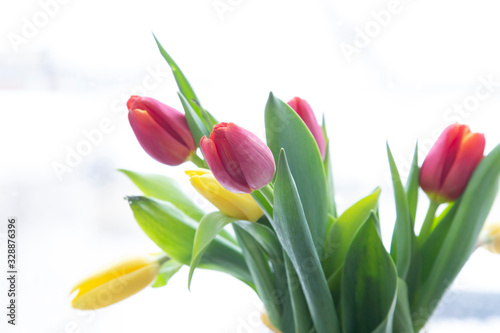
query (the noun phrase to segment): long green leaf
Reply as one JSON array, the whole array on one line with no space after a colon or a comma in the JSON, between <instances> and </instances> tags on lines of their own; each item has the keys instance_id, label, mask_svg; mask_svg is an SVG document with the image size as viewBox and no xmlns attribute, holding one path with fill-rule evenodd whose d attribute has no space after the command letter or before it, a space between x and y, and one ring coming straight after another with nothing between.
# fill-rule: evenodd
<instances>
[{"instance_id":1,"label":"long green leaf","mask_svg":"<svg viewBox=\"0 0 500 333\"><path fill-rule=\"evenodd\" d=\"M293 109L270 93L266 106L265 114L267 142L277 162L282 148L286 151L291 173L296 184L308 226L314 242L321 257L326 236L327 225L328 203L327 184L324 167L319 149L313 136L305 124Z\"/></svg>"},{"instance_id":2,"label":"long green leaf","mask_svg":"<svg viewBox=\"0 0 500 333\"><path fill-rule=\"evenodd\" d=\"M196 144L199 148L200 144L200 141L203 136L210 137L210 131L185 97L181 92L177 92L180 99L184 109L187 122Z\"/></svg>"},{"instance_id":3,"label":"long green leaf","mask_svg":"<svg viewBox=\"0 0 500 333\"><path fill-rule=\"evenodd\" d=\"M277 297L278 295L274 278L268 262L265 257L258 243L253 238L253 237L237 225L233 224L234 229L238 240L241 245L245 258L260 298L264 304L269 319L273 325L278 328L281 328L281 317L282 305Z\"/></svg>"},{"instance_id":4,"label":"long green leaf","mask_svg":"<svg viewBox=\"0 0 500 333\"><path fill-rule=\"evenodd\" d=\"M358 232L348 251L343 271L342 282L342 295L341 299L342 307L342 317L343 333L366 333L377 332L392 333L393 315L396 303L397 293L397 273L393 262L383 245L375 226L376 215L372 214L370 218Z\"/></svg>"},{"instance_id":5,"label":"long green leaf","mask_svg":"<svg viewBox=\"0 0 500 333\"><path fill-rule=\"evenodd\" d=\"M413 318L416 329L421 328L432 313L446 290L458 274L474 250L477 239L492 206L498 191L498 185L500 173L500 144L483 159L475 171L468 184L466 189L457 205L457 210L428 278L418 292L412 311L418 315ZM441 222L433 233L437 232L437 228L444 222Z\"/></svg>"},{"instance_id":6,"label":"long green leaf","mask_svg":"<svg viewBox=\"0 0 500 333\"><path fill-rule=\"evenodd\" d=\"M162 264L160 268L158 275L155 281L152 286L153 288L157 288L165 286L168 282L180 269L180 268L184 265L172 259L171 259Z\"/></svg>"},{"instance_id":7,"label":"long green leaf","mask_svg":"<svg viewBox=\"0 0 500 333\"><path fill-rule=\"evenodd\" d=\"M122 169L118 169L130 178L146 196L151 197L172 203L175 206L187 215L197 221L201 220L206 213L196 205L181 189L177 182L173 179L162 175L139 173ZM223 229L219 235L233 243L236 244L236 241L232 235Z\"/></svg>"},{"instance_id":8,"label":"long green leaf","mask_svg":"<svg viewBox=\"0 0 500 333\"><path fill-rule=\"evenodd\" d=\"M323 121L322 125L323 131L326 141L326 152L324 162L324 166L326 174L328 195L328 212L335 218L337 218L337 209L336 205L334 184L332 162L331 158L330 145L330 141L327 135L326 129L326 125L325 120L323 115Z\"/></svg>"},{"instance_id":9,"label":"long green leaf","mask_svg":"<svg viewBox=\"0 0 500 333\"><path fill-rule=\"evenodd\" d=\"M373 193L360 200L345 211L333 224L328 234L327 239L325 255L323 262L323 266L326 276L330 276L339 270L343 266L347 252L356 234L370 216L371 212L377 208L379 198L381 190L378 187Z\"/></svg>"},{"instance_id":10,"label":"long green leaf","mask_svg":"<svg viewBox=\"0 0 500 333\"><path fill-rule=\"evenodd\" d=\"M419 185L419 178L420 170L418 164L418 142L415 148L413 159L410 170L408 178L406 185L406 194L407 196L410 215L411 220L412 232L414 235L414 226L416 215L418 201Z\"/></svg>"},{"instance_id":11,"label":"long green leaf","mask_svg":"<svg viewBox=\"0 0 500 333\"><path fill-rule=\"evenodd\" d=\"M309 332L313 326L312 320L308 309L307 302L300 283L299 279L291 261L285 253L285 263L290 296L291 296L291 304L292 304L295 332Z\"/></svg>"},{"instance_id":12,"label":"long green leaf","mask_svg":"<svg viewBox=\"0 0 500 333\"><path fill-rule=\"evenodd\" d=\"M150 239L157 245L171 258L185 265L190 265L195 235L198 223L185 214L169 202L160 201L150 198L138 196L127 197L135 218L139 225ZM253 287L252 279L249 272L242 254L238 246L228 241L221 237L217 237L208 247L200 263L199 267L212 269L228 273L243 281Z\"/></svg>"},{"instance_id":13,"label":"long green leaf","mask_svg":"<svg viewBox=\"0 0 500 333\"><path fill-rule=\"evenodd\" d=\"M407 287L405 281L399 278L398 279L398 287L396 309L395 307L393 326L393 332L398 333L414 333L409 301Z\"/></svg>"},{"instance_id":14,"label":"long green leaf","mask_svg":"<svg viewBox=\"0 0 500 333\"><path fill-rule=\"evenodd\" d=\"M216 238L226 225L235 221L235 219L228 217L220 212L212 212L214 213L207 214L200 222L195 235L192 251L188 281L188 288L190 288L193 274L195 269L198 265L203 255L208 248L208 247Z\"/></svg>"},{"instance_id":15,"label":"long green leaf","mask_svg":"<svg viewBox=\"0 0 500 333\"><path fill-rule=\"evenodd\" d=\"M457 212L460 202L460 198L455 204L451 204L437 219L439 222L429 237L422 246L419 252L422 260L421 274L419 284L425 283L432 270L438 256L444 244Z\"/></svg>"},{"instance_id":16,"label":"long green leaf","mask_svg":"<svg viewBox=\"0 0 500 333\"><path fill-rule=\"evenodd\" d=\"M248 233L255 239L270 258L274 261L278 262L282 261L282 248L276 235L273 230L261 224L253 222L239 220L233 223L236 224Z\"/></svg>"},{"instance_id":17,"label":"long green leaf","mask_svg":"<svg viewBox=\"0 0 500 333\"><path fill-rule=\"evenodd\" d=\"M199 221L206 213L201 209L183 192L181 188L175 180L166 176L154 174L141 173L122 169L118 170L122 172L147 196L170 202L180 210L190 217L197 221Z\"/></svg>"},{"instance_id":18,"label":"long green leaf","mask_svg":"<svg viewBox=\"0 0 500 333\"><path fill-rule=\"evenodd\" d=\"M398 274L402 279L406 278L410 266L412 253L412 225L410 211L406 193L401 181L394 159L390 150L389 145L387 145L387 150L393 184L397 216L392 239L391 248L391 254L396 264Z\"/></svg>"},{"instance_id":19,"label":"long green leaf","mask_svg":"<svg viewBox=\"0 0 500 333\"><path fill-rule=\"evenodd\" d=\"M153 35L161 54L167 62L171 69L180 91L186 98L192 107L203 121L209 130L218 122L203 109L198 98L195 93L184 74L179 67L172 58L166 51L160 43L154 34Z\"/></svg>"},{"instance_id":20,"label":"long green leaf","mask_svg":"<svg viewBox=\"0 0 500 333\"><path fill-rule=\"evenodd\" d=\"M289 291L289 287L287 273L284 261L284 256L286 256L286 252L282 251L282 257L280 261L273 261L271 262L275 280L276 282L276 290L278 297L278 299L282 305L281 326L281 331L285 333L292 333L296 332L295 328L293 308L292 309L291 296Z\"/></svg>"},{"instance_id":21,"label":"long green leaf","mask_svg":"<svg viewBox=\"0 0 500 333\"><path fill-rule=\"evenodd\" d=\"M412 235L412 244L413 248L412 259L409 272L406 279L406 283L408 290L410 304L412 304L419 292L420 285L425 282L434 264L438 254L443 244L456 212L457 205L460 201L459 199L457 202L449 204L448 206L434 221L435 225L431 228L432 232L423 245L420 245L417 240L416 236Z\"/></svg>"},{"instance_id":22,"label":"long green leaf","mask_svg":"<svg viewBox=\"0 0 500 333\"><path fill-rule=\"evenodd\" d=\"M311 315L314 325L318 333L340 333L340 326L331 295L310 233L295 182L290 170L284 150L281 150L274 190L274 217L271 223L286 253L289 257L298 275Z\"/></svg>"}]
</instances>

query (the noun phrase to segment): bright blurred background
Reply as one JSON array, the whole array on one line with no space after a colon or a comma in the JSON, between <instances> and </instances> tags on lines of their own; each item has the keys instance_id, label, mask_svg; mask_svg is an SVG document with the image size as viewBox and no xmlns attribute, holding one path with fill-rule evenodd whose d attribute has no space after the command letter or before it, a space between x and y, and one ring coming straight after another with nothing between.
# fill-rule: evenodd
<instances>
[{"instance_id":1,"label":"bright blurred background","mask_svg":"<svg viewBox=\"0 0 500 333\"><path fill-rule=\"evenodd\" d=\"M168 167L155 162L140 148L127 121L125 102L131 94L149 95L181 110L175 83L150 34L154 32L186 74L203 104L221 120L237 122L264 138L263 110L269 91L286 101L296 95L307 99L319 117L324 113L332 142L336 187L340 209L344 209L380 184L383 190L381 212L383 235L388 246L395 216L385 146L388 139L402 174L406 176L416 139L421 142L421 159L442 129L458 120L487 135L487 152L500 142L500 49L497 39L500 23L497 4L486 0L470 2L418 0L333 1L329 0L227 0L157 1L1 0L0 93L2 120L0 124L0 215L3 253L7 216L17 216L19 225L19 323L11 332L245 332L266 332L258 320L261 307L257 297L241 283L223 274L197 270L190 293L187 289L187 269L183 269L165 288L146 290L128 300L97 312L79 312L71 309L68 294L73 284L94 270L126 254L153 252L158 250L137 225L123 196L140 193L116 168L173 175L208 210L213 209L190 189L182 170L193 166ZM500 328L500 258L479 249L467 264L428 327L428 332L498 332ZM0 305L5 303L6 280L0 278ZM489 217L490 221L500 220L500 200ZM5 271L5 255L1 255L0 268ZM2 313L1 332L8 326Z\"/></svg>"}]
</instances>

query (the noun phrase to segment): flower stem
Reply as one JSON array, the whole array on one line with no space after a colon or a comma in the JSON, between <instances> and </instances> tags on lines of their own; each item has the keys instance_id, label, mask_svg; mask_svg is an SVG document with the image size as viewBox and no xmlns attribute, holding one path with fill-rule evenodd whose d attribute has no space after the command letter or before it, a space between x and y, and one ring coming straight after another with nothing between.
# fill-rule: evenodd
<instances>
[{"instance_id":1,"label":"flower stem","mask_svg":"<svg viewBox=\"0 0 500 333\"><path fill-rule=\"evenodd\" d=\"M418 237L420 244L421 244L427 239L431 232L431 228L432 228L435 217L436 212L438 208L440 205L440 203L431 200L429 206L429 208L422 227L420 233Z\"/></svg>"},{"instance_id":2,"label":"flower stem","mask_svg":"<svg viewBox=\"0 0 500 333\"><path fill-rule=\"evenodd\" d=\"M205 161L201 158L195 153L194 152L191 156L191 162L193 162L197 167L202 168L208 168L208 166Z\"/></svg>"},{"instance_id":3,"label":"flower stem","mask_svg":"<svg viewBox=\"0 0 500 333\"><path fill-rule=\"evenodd\" d=\"M273 205L274 201L274 191L270 184L267 185L260 189L261 192L271 205Z\"/></svg>"},{"instance_id":4,"label":"flower stem","mask_svg":"<svg viewBox=\"0 0 500 333\"><path fill-rule=\"evenodd\" d=\"M273 211L274 193L272 188L270 185L266 185L266 186L260 189L255 191L251 194L254 199L261 208L269 220L272 220L273 216Z\"/></svg>"},{"instance_id":5,"label":"flower stem","mask_svg":"<svg viewBox=\"0 0 500 333\"><path fill-rule=\"evenodd\" d=\"M164 263L168 261L169 259L170 261L170 257L164 253L162 253L157 256L157 260L160 266Z\"/></svg>"}]
</instances>

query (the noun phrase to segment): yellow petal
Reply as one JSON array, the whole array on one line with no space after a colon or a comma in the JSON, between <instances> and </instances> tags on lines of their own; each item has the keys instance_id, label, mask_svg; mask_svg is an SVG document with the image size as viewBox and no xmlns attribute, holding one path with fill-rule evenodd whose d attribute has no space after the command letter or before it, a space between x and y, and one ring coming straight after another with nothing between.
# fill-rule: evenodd
<instances>
[{"instance_id":1,"label":"yellow petal","mask_svg":"<svg viewBox=\"0 0 500 333\"><path fill-rule=\"evenodd\" d=\"M487 250L491 252L496 254L500 254L500 223L496 223L494 224L490 224L485 226L483 233L484 233L484 238L485 240L483 245L482 246Z\"/></svg>"},{"instance_id":2,"label":"yellow petal","mask_svg":"<svg viewBox=\"0 0 500 333\"><path fill-rule=\"evenodd\" d=\"M190 177L190 181L193 186L198 192L215 206L223 213L228 216L233 218L246 220L256 222L263 214L263 212L250 194L239 194L228 191L220 185L211 172L205 169L199 169L201 170L186 171L186 174Z\"/></svg>"},{"instance_id":3,"label":"yellow petal","mask_svg":"<svg viewBox=\"0 0 500 333\"><path fill-rule=\"evenodd\" d=\"M73 289L71 293L77 290L79 291L72 302L72 307L77 309L86 310L92 310L105 307L127 298L141 290L153 282L158 274L159 268L159 264L157 260L157 256L150 255L148 256L139 256L123 259L116 263L99 271L78 283Z\"/></svg>"},{"instance_id":4,"label":"yellow petal","mask_svg":"<svg viewBox=\"0 0 500 333\"><path fill-rule=\"evenodd\" d=\"M195 176L201 176L207 174L212 174L212 173L209 169L199 168L200 169L192 170L187 170L183 171L190 177Z\"/></svg>"}]
</instances>

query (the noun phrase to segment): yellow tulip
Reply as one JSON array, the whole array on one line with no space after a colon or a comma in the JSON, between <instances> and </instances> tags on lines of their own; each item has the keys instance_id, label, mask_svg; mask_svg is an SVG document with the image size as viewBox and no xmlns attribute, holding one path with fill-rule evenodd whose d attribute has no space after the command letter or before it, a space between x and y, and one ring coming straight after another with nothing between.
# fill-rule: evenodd
<instances>
[{"instance_id":1,"label":"yellow tulip","mask_svg":"<svg viewBox=\"0 0 500 333\"><path fill-rule=\"evenodd\" d=\"M496 254L500 254L500 223L493 224L489 224L484 227L480 241L480 245L487 250L491 252Z\"/></svg>"},{"instance_id":2,"label":"yellow tulip","mask_svg":"<svg viewBox=\"0 0 500 333\"><path fill-rule=\"evenodd\" d=\"M210 170L204 169L199 169L197 170L189 170L184 172L190 177L190 181L193 186L198 192L215 206L223 213L228 216L233 218L246 220L254 222L258 220L263 214L263 212L250 194L240 194L231 192L225 189L215 178Z\"/></svg>"},{"instance_id":3,"label":"yellow tulip","mask_svg":"<svg viewBox=\"0 0 500 333\"><path fill-rule=\"evenodd\" d=\"M127 298L143 289L152 283L156 278L158 274L160 265L169 258L164 255L142 255L125 258L99 271L78 283L71 292L71 294L77 290L79 291L72 301L72 307L81 310L92 310L99 309L114 304Z\"/></svg>"}]
</instances>

